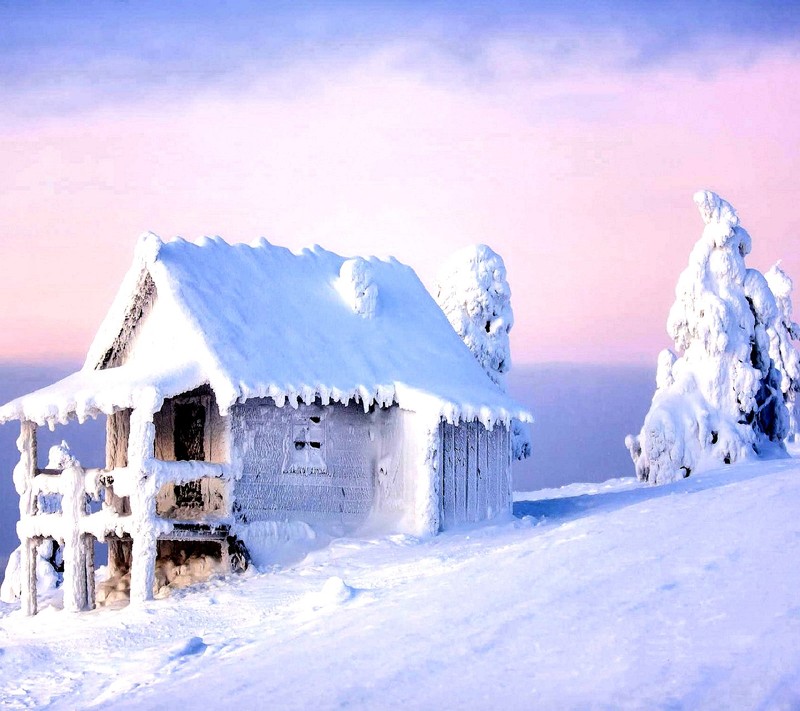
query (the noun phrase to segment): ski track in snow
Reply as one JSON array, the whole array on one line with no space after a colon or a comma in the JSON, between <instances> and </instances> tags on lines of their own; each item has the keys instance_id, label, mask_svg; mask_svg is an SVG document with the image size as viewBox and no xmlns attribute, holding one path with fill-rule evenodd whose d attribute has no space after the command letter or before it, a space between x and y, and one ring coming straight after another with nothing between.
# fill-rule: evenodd
<instances>
[{"instance_id":1,"label":"ski track in snow","mask_svg":"<svg viewBox=\"0 0 800 711\"><path fill-rule=\"evenodd\" d=\"M516 514L481 527L465 527L425 541L402 535L366 540L338 539L294 565L209 582L137 608L102 609L74 615L60 611L57 598L33 619L22 618L12 605L0 605L0 704L5 708L226 708L341 708L746 709L787 709L800 707L800 521L795 508L800 496L800 461L783 460L733 466L666 486L651 487L626 479L517 496Z\"/></svg>"}]
</instances>

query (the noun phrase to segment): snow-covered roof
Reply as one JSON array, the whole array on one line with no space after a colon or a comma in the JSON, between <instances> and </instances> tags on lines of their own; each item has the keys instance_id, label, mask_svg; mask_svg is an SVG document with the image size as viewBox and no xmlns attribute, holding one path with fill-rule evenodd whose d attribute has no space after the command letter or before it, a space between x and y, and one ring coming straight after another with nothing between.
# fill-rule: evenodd
<instances>
[{"instance_id":1,"label":"snow-covered roof","mask_svg":"<svg viewBox=\"0 0 800 711\"><path fill-rule=\"evenodd\" d=\"M256 397L273 397L278 404L359 400L364 406L397 404L404 409L434 413L449 421L478 419L488 425L513 418L530 420L530 415L491 382L411 268L393 259L347 259L317 246L297 254L262 240L251 245L229 244L219 238L206 238L194 244L181 239L165 242L149 233L139 240L133 263L91 347L82 370L59 382L0 407L0 422L25 418L39 423L63 421L73 414L82 418L133 406L157 411L164 399L207 383L213 390L223 414L236 402Z\"/></svg>"}]
</instances>

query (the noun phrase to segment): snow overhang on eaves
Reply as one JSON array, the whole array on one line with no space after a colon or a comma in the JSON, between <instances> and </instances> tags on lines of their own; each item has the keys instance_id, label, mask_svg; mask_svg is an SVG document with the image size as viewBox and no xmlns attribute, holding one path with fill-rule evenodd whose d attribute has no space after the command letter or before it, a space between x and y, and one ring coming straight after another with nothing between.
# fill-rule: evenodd
<instances>
[{"instance_id":1,"label":"snow overhang on eaves","mask_svg":"<svg viewBox=\"0 0 800 711\"><path fill-rule=\"evenodd\" d=\"M209 382L197 365L186 365L157 372L127 364L119 367L101 370L83 369L51 385L16 399L0 407L0 423L16 420L28 420L40 425L64 424L74 417L81 421L125 409L137 409L151 415L161 409L164 400L194 389ZM282 386L242 387L234 394L230 382L212 383L222 414L226 414L232 404L255 398L269 397L279 406L297 407L300 402L309 404L320 400L322 404L359 402L367 411L373 404L383 408L395 404L403 409L418 413L433 421L441 420L455 424L461 421L481 421L488 429L500 423L508 426L513 418L530 423L533 416L508 397L500 395L491 403L478 404L446 400L432 394L399 384L369 388L362 386L341 389L316 386ZM225 398L226 392L234 398Z\"/></svg>"},{"instance_id":2,"label":"snow overhang on eaves","mask_svg":"<svg viewBox=\"0 0 800 711\"><path fill-rule=\"evenodd\" d=\"M204 383L199 370L193 366L172 369L157 373L130 365L102 370L83 369L51 385L18 398L0 407L0 424L14 420L31 421L39 425L66 424L72 417L81 422L103 414L108 415L123 409L137 409L151 414L159 411L165 399L193 389Z\"/></svg>"},{"instance_id":3,"label":"snow overhang on eaves","mask_svg":"<svg viewBox=\"0 0 800 711\"><path fill-rule=\"evenodd\" d=\"M488 430L499 424L509 427L512 420L519 420L523 422L533 422L533 415L502 392L492 393L492 397L481 401L450 399L446 399L418 389L398 384L396 388L397 392L397 401L400 407L423 415L430 421L442 421L452 424L474 421L481 422Z\"/></svg>"},{"instance_id":4,"label":"snow overhang on eaves","mask_svg":"<svg viewBox=\"0 0 800 711\"><path fill-rule=\"evenodd\" d=\"M429 422L443 421L454 424L464 421L479 421L489 429L498 424L508 426L513 419L525 422L533 422L532 414L502 392L492 393L489 399L482 401L448 399L401 383L374 386L360 385L343 387L314 385L275 384L253 384L241 383L236 387L229 381L211 376L209 383L216 396L220 413L226 415L235 404L240 404L252 399L269 398L279 407L286 406L296 408L301 404L320 404L324 406L335 403L363 408L366 413L373 406L381 408L397 405L402 409L422 415Z\"/></svg>"}]
</instances>

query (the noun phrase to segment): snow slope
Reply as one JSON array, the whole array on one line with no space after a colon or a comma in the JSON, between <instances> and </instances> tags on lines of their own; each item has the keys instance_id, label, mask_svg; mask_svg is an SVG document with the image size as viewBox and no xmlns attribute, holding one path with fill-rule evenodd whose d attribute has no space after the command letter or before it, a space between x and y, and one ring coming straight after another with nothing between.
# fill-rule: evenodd
<instances>
[{"instance_id":1,"label":"snow slope","mask_svg":"<svg viewBox=\"0 0 800 711\"><path fill-rule=\"evenodd\" d=\"M800 707L800 555L800 462L793 459L734 465L659 488L626 479L517 496L516 515L487 526L461 529L424 541L402 536L367 540L339 539L296 564L198 587L146 606L71 615L49 607L33 619L24 619L4 605L0 622L0 705L9 708L164 708L277 708L654 709L787 709Z\"/></svg>"}]
</instances>

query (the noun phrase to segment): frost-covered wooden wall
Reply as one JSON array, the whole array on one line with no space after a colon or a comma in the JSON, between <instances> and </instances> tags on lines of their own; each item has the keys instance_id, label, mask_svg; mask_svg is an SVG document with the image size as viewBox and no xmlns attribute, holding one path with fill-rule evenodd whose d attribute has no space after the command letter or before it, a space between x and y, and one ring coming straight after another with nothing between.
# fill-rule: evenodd
<instances>
[{"instance_id":1,"label":"frost-covered wooden wall","mask_svg":"<svg viewBox=\"0 0 800 711\"><path fill-rule=\"evenodd\" d=\"M511 455L509 431L499 424L489 431L479 422L462 423L457 426L444 423L440 427L441 449L441 476L440 485L441 507L441 527L445 528L462 523L475 522L490 518L500 512L508 510L511 495L510 482Z\"/></svg>"},{"instance_id":2,"label":"frost-covered wooden wall","mask_svg":"<svg viewBox=\"0 0 800 711\"><path fill-rule=\"evenodd\" d=\"M366 413L358 406L331 405L326 407L300 404L297 409L288 406L277 408L270 399L254 399L231 409L231 443L234 466L240 473L234 488L234 512L241 522L246 523L262 520L296 519L324 523L339 522L349 527L363 522L371 512L374 495L374 467L379 446L373 414Z\"/></svg>"}]
</instances>

